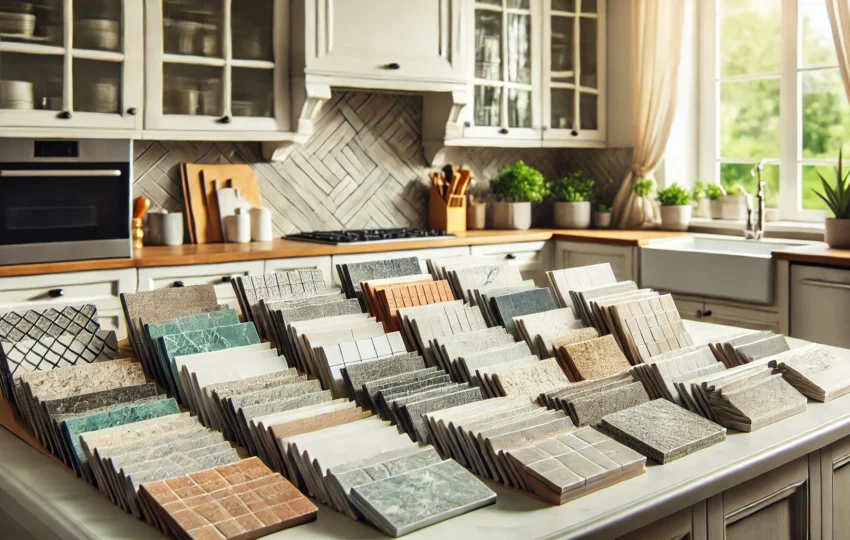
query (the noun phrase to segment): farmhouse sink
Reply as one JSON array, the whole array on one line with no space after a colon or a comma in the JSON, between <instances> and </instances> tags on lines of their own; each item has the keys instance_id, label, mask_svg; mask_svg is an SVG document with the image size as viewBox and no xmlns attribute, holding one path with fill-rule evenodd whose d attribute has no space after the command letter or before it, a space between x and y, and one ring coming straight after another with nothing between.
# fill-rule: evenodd
<instances>
[{"instance_id":1,"label":"farmhouse sink","mask_svg":"<svg viewBox=\"0 0 850 540\"><path fill-rule=\"evenodd\" d=\"M760 304L770 304L774 303L775 264L771 252L805 243L793 241L773 240L749 240L725 237L695 235L691 237L655 242L641 249L641 286L667 291Z\"/></svg>"}]
</instances>

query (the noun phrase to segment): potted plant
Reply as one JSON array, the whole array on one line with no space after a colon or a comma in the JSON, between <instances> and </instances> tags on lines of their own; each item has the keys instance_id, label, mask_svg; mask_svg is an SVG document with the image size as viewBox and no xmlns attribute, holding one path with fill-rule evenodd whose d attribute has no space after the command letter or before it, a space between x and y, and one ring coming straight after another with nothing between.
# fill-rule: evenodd
<instances>
[{"instance_id":1,"label":"potted plant","mask_svg":"<svg viewBox=\"0 0 850 540\"><path fill-rule=\"evenodd\" d=\"M520 160L501 171L499 175L490 181L491 189L497 200L493 203L492 220L494 228L525 230L531 228L531 203L541 203L549 194L547 182L541 173Z\"/></svg>"},{"instance_id":2,"label":"potted plant","mask_svg":"<svg viewBox=\"0 0 850 540\"><path fill-rule=\"evenodd\" d=\"M576 229L584 229L590 227L591 221L591 203L592 193L595 182L581 171L576 171L550 183L549 188L555 202L554 215L555 226L559 228Z\"/></svg>"},{"instance_id":3,"label":"potted plant","mask_svg":"<svg viewBox=\"0 0 850 540\"><path fill-rule=\"evenodd\" d=\"M628 227L644 229L657 227L660 220L658 214L657 206L653 196L655 189L655 181L651 177L647 177L635 182L633 189L636 196L633 202L632 217L628 222Z\"/></svg>"},{"instance_id":4,"label":"potted plant","mask_svg":"<svg viewBox=\"0 0 850 540\"><path fill-rule=\"evenodd\" d=\"M661 205L661 218L662 228L666 230L677 231L686 231L690 223L692 212L692 208L690 204L691 197L687 190L675 183L668 187L658 192L658 199Z\"/></svg>"},{"instance_id":5,"label":"potted plant","mask_svg":"<svg viewBox=\"0 0 850 540\"><path fill-rule=\"evenodd\" d=\"M694 216L698 217L707 218L711 218L710 201L707 195L708 187L706 183L700 180L697 180L694 185L691 194L692 205L694 209Z\"/></svg>"},{"instance_id":6,"label":"potted plant","mask_svg":"<svg viewBox=\"0 0 850 540\"><path fill-rule=\"evenodd\" d=\"M596 211L593 216L593 228L609 228L611 223L612 213L612 208L604 204L600 203L597 207Z\"/></svg>"},{"instance_id":7,"label":"potted plant","mask_svg":"<svg viewBox=\"0 0 850 540\"><path fill-rule=\"evenodd\" d=\"M842 163L842 153L840 150L837 166L835 170L835 186L831 186L823 176L818 173L823 187L823 193L813 190L815 194L823 200L834 216L825 220L825 241L830 247L843 249L850 248L850 184L848 184L848 174L843 174Z\"/></svg>"},{"instance_id":8,"label":"potted plant","mask_svg":"<svg viewBox=\"0 0 850 540\"><path fill-rule=\"evenodd\" d=\"M745 221L747 218L747 199L749 196L743 186L737 184L727 189L725 195L720 198L721 202L721 218L725 220Z\"/></svg>"},{"instance_id":9,"label":"potted plant","mask_svg":"<svg viewBox=\"0 0 850 540\"><path fill-rule=\"evenodd\" d=\"M708 184L706 191L706 194L709 200L709 217L713 219L722 219L722 202L721 198L726 195L726 193L722 186L718 184Z\"/></svg>"}]
</instances>

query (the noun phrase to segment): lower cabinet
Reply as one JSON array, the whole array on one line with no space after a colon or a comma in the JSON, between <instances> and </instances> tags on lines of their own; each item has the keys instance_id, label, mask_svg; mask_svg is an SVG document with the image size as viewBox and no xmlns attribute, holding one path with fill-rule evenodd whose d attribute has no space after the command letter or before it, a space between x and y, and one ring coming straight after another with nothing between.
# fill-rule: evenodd
<instances>
[{"instance_id":1,"label":"lower cabinet","mask_svg":"<svg viewBox=\"0 0 850 540\"><path fill-rule=\"evenodd\" d=\"M470 247L470 255L475 256L493 256L503 258L507 264L517 267L525 280L531 279L540 287L548 286L546 272L551 269L552 255L552 246L550 242L541 241L539 242L528 242L474 246Z\"/></svg>"},{"instance_id":2,"label":"lower cabinet","mask_svg":"<svg viewBox=\"0 0 850 540\"><path fill-rule=\"evenodd\" d=\"M706 502L702 501L693 506L682 510L621 537L622 540L670 540L674 539L705 540L707 536Z\"/></svg>"},{"instance_id":3,"label":"lower cabinet","mask_svg":"<svg viewBox=\"0 0 850 540\"><path fill-rule=\"evenodd\" d=\"M138 269L139 291L150 291L162 288L210 284L214 285L219 302L238 310L239 307L235 292L231 284L231 279L236 276L259 275L264 272L265 262L261 260L205 265L194 265L142 268Z\"/></svg>"},{"instance_id":4,"label":"lower cabinet","mask_svg":"<svg viewBox=\"0 0 850 540\"><path fill-rule=\"evenodd\" d=\"M553 269L559 269L577 267L605 263L610 263L618 281L632 281L639 282L639 258L640 248L629 246L617 246L579 242L556 241L554 249L554 259Z\"/></svg>"},{"instance_id":5,"label":"lower cabinet","mask_svg":"<svg viewBox=\"0 0 850 540\"><path fill-rule=\"evenodd\" d=\"M756 330L769 330L779 333L781 332L780 315L777 311L772 311L761 306L757 306L685 295L672 294L680 315L684 319Z\"/></svg>"},{"instance_id":6,"label":"lower cabinet","mask_svg":"<svg viewBox=\"0 0 850 540\"><path fill-rule=\"evenodd\" d=\"M820 450L821 489L822 495L821 499L822 511L821 530L823 539L850 540L850 436Z\"/></svg>"},{"instance_id":7,"label":"lower cabinet","mask_svg":"<svg viewBox=\"0 0 850 540\"><path fill-rule=\"evenodd\" d=\"M824 344L846 348L850 347L850 332L847 332L846 322L850 316L850 270L793 264L790 270L790 336Z\"/></svg>"}]
</instances>

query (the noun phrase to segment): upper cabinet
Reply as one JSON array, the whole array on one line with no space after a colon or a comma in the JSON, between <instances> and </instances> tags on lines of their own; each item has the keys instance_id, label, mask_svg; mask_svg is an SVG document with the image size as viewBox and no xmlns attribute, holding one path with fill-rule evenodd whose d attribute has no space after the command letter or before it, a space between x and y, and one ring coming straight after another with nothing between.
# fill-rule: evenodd
<instances>
[{"instance_id":1,"label":"upper cabinet","mask_svg":"<svg viewBox=\"0 0 850 540\"><path fill-rule=\"evenodd\" d=\"M474 52L474 63L469 74L471 81L471 103L462 113L463 135L454 140L445 141L447 145L510 146L605 146L605 0L475 0L466 30L466 38Z\"/></svg>"},{"instance_id":2,"label":"upper cabinet","mask_svg":"<svg viewBox=\"0 0 850 540\"><path fill-rule=\"evenodd\" d=\"M146 0L146 67L145 88L146 102L145 129L181 133L190 132L211 133L224 138L235 134L264 140L267 133L274 140L290 130L290 103L287 29L289 2L285 0Z\"/></svg>"},{"instance_id":3,"label":"upper cabinet","mask_svg":"<svg viewBox=\"0 0 850 540\"><path fill-rule=\"evenodd\" d=\"M3 3L0 21L0 126L7 128L49 128L53 134L57 128L99 128L105 130L133 130L141 128L142 100L143 11L141 3L118 0L46 0L31 2L9 0ZM23 130L8 129L7 134L13 135Z\"/></svg>"}]
</instances>

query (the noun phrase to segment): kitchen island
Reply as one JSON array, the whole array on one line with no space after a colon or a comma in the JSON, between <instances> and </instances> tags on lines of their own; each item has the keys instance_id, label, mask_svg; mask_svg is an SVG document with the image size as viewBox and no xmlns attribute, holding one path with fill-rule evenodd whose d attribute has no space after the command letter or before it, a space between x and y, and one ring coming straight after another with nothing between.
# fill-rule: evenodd
<instances>
[{"instance_id":1,"label":"kitchen island","mask_svg":"<svg viewBox=\"0 0 850 540\"><path fill-rule=\"evenodd\" d=\"M557 507L542 503L522 493L488 482L498 495L497 504L412 533L408 538L551 538L580 537L613 538L638 531L634 537L749 538L833 538L833 531L846 531L850 523L846 511L832 510L850 490L850 477L843 467L850 453L850 394L824 404L810 401L806 411L751 433L730 432L726 441L663 466L649 462L645 474ZM0 515L3 530L8 526L15 538L26 538L24 530L33 538L92 539L146 539L163 538L156 529L122 512L95 489L7 431L0 428L0 505L8 515ZM273 538L321 539L338 538L383 538L382 534L366 524L354 522L343 515L320 506L318 521L269 536ZM687 326L697 343L704 343L739 333L737 328L687 321ZM850 362L850 350L829 347L839 358ZM789 340L793 347L804 344L800 340Z\"/></svg>"}]
</instances>

